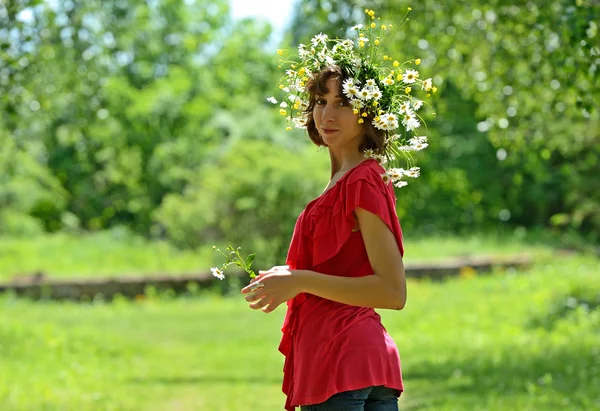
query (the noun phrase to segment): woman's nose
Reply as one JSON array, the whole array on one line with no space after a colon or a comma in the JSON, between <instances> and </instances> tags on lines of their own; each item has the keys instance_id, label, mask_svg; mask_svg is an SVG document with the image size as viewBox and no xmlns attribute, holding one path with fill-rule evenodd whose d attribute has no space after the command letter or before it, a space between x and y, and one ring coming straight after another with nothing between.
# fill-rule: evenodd
<instances>
[{"instance_id":1,"label":"woman's nose","mask_svg":"<svg viewBox=\"0 0 600 411\"><path fill-rule=\"evenodd\" d=\"M328 104L326 104L323 109L322 114L322 119L320 119L324 122L330 122L334 120L334 107Z\"/></svg>"}]
</instances>

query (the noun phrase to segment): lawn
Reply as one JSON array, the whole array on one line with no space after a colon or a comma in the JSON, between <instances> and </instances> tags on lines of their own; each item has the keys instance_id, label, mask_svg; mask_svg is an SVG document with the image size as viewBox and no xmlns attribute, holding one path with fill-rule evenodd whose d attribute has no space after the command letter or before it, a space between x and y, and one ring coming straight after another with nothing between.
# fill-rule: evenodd
<instances>
[{"instance_id":1,"label":"lawn","mask_svg":"<svg viewBox=\"0 0 600 411\"><path fill-rule=\"evenodd\" d=\"M224 297L202 291L197 295L174 299L160 296L129 301L118 299L112 303L33 302L8 296L0 297L0 409L13 411L69 410L230 411L249 410L281 410L284 398L279 389L283 359L277 351L283 309L268 315L248 309L244 300L236 294ZM384 323L401 350L406 389L401 399L402 410L587 410L600 408L600 309L595 307L600 295L599 259L579 256L538 264L526 272L497 272L492 275L455 278L442 282L410 281L408 306L401 312L381 311Z\"/></svg>"},{"instance_id":2,"label":"lawn","mask_svg":"<svg viewBox=\"0 0 600 411\"><path fill-rule=\"evenodd\" d=\"M44 235L34 238L12 238L0 237L0 282L9 280L14 277L42 272L53 277L80 277L160 274L174 274L208 272L210 267L222 263L210 244L195 250L180 250L165 242L152 242L120 230L114 230L76 236L62 233ZM552 253L551 248L538 241L512 236L473 235L462 237L420 237L405 233L406 263L419 262L430 262L448 257L481 255L496 256L507 256L526 253L537 256L547 256ZM277 265L282 262L273 262Z\"/></svg>"}]
</instances>

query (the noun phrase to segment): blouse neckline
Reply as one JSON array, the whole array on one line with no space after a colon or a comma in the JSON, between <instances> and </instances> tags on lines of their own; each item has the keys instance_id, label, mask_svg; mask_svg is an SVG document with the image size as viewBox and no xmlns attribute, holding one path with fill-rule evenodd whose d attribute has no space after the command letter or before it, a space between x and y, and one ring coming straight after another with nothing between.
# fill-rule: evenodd
<instances>
[{"instance_id":1,"label":"blouse neckline","mask_svg":"<svg viewBox=\"0 0 600 411\"><path fill-rule=\"evenodd\" d=\"M347 171L336 181L334 185L333 185L307 204L307 207L313 203L325 197L325 195L332 191L339 184L356 169L361 166L370 161L376 161L376 160L372 158L368 158L355 166L351 168Z\"/></svg>"}]
</instances>

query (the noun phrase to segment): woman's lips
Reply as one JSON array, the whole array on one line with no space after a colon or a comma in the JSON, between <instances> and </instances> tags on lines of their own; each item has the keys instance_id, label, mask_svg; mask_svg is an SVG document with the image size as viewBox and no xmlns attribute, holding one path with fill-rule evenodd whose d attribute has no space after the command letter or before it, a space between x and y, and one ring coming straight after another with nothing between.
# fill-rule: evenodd
<instances>
[{"instance_id":1,"label":"woman's lips","mask_svg":"<svg viewBox=\"0 0 600 411\"><path fill-rule=\"evenodd\" d=\"M323 133L327 134L331 134L338 131L337 129L327 129L323 128L322 131Z\"/></svg>"}]
</instances>

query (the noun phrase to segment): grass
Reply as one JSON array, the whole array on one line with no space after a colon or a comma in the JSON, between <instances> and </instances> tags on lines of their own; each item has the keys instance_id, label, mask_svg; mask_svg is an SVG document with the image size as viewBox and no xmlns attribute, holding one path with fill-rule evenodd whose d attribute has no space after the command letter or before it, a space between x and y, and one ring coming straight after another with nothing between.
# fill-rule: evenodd
<instances>
[{"instance_id":1,"label":"grass","mask_svg":"<svg viewBox=\"0 0 600 411\"><path fill-rule=\"evenodd\" d=\"M142 238L117 230L83 235L49 234L33 238L12 238L0 237L0 282L16 277L42 272L50 277L82 277L157 274L174 274L207 272L210 267L222 263L210 245L194 250L180 250L165 242L150 242ZM539 256L552 254L549 247L512 236L507 238L488 235L474 235L466 237L438 237L416 238L406 234L406 252L405 259L406 263L438 260L448 257L475 255L506 256L525 253Z\"/></svg>"},{"instance_id":2,"label":"grass","mask_svg":"<svg viewBox=\"0 0 600 411\"><path fill-rule=\"evenodd\" d=\"M160 296L129 301L118 299L112 303L31 302L6 296L0 298L0 409L17 411L100 410L196 411L281 410L284 398L280 391L283 358L277 351L284 311L280 309L269 315L251 311L239 295L221 297L207 292L192 297L173 299ZM406 388L401 400L402 410L586 410L600 408L600 310L572 294L576 290L600 290L598 275L599 259L591 257L570 257L536 265L527 272L497 272L493 275L457 278L442 282L409 281L409 303L402 312L380 311L386 327L400 348ZM555 309L564 301L568 302L569 311Z\"/></svg>"}]
</instances>

